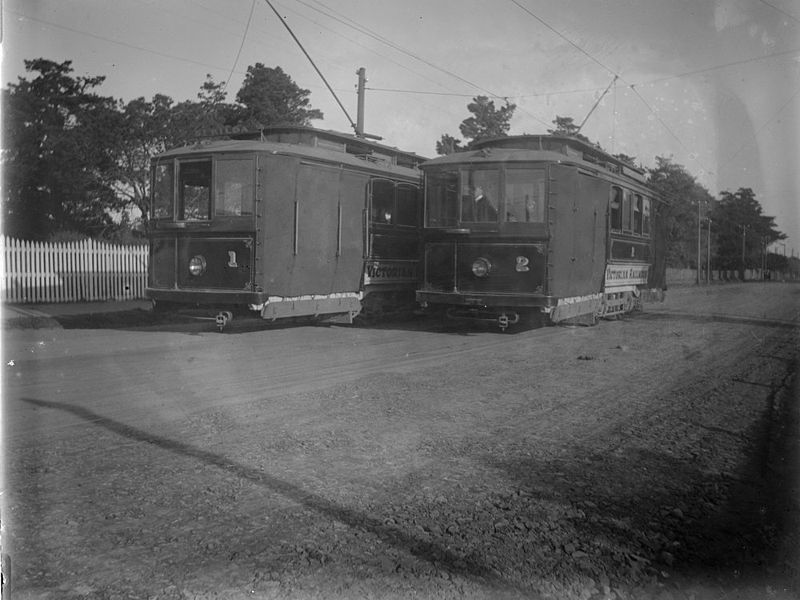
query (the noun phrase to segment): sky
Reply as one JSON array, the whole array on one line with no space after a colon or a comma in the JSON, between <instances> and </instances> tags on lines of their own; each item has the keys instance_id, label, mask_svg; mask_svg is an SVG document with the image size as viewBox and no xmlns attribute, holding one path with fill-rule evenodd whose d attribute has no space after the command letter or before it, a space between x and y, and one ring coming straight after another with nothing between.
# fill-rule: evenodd
<instances>
[{"instance_id":1,"label":"sky","mask_svg":"<svg viewBox=\"0 0 800 600\"><path fill-rule=\"evenodd\" d=\"M310 104L326 115L313 126L352 133L357 116L357 69L366 69L365 132L381 137L384 143L431 158L442 133L461 138L459 124L470 115L466 106L478 95L489 96L498 108L507 101L516 105L510 135L547 133L557 115L572 117L583 134L613 153L626 153L644 167L655 167L657 155L684 166L713 195L748 187L788 239L772 247L773 251L800 254L800 0L425 0L42 0L4 0L2 26L2 86L26 77L24 59L72 60L73 76L106 76L97 93L127 101L162 93L178 101L195 99L208 74L225 85L232 103L250 64L280 67L302 88L309 90ZM340 107L304 51L320 71L346 110Z\"/></svg>"}]
</instances>

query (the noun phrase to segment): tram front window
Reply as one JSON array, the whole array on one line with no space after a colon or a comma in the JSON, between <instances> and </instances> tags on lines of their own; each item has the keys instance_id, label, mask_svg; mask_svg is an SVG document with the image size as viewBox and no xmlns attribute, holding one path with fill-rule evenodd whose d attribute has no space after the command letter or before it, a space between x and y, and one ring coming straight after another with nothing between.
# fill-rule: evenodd
<instances>
[{"instance_id":1,"label":"tram front window","mask_svg":"<svg viewBox=\"0 0 800 600\"><path fill-rule=\"evenodd\" d=\"M179 164L178 186L179 198L179 220L192 221L209 220L211 213L210 209L211 199L211 159L201 161L183 162Z\"/></svg>"},{"instance_id":2,"label":"tram front window","mask_svg":"<svg viewBox=\"0 0 800 600\"><path fill-rule=\"evenodd\" d=\"M458 219L458 195L459 175L458 171L437 171L429 173L426 179L426 203L425 226L430 227L453 227L457 225Z\"/></svg>"},{"instance_id":3,"label":"tram front window","mask_svg":"<svg viewBox=\"0 0 800 600\"><path fill-rule=\"evenodd\" d=\"M252 215L254 211L254 160L249 159L235 159L217 160L216 165L215 190L215 216L245 216Z\"/></svg>"},{"instance_id":4,"label":"tram front window","mask_svg":"<svg viewBox=\"0 0 800 600\"><path fill-rule=\"evenodd\" d=\"M151 217L154 219L170 219L173 215L173 163L157 164L153 170L153 180L152 187L153 191L152 212Z\"/></svg>"},{"instance_id":5,"label":"tram front window","mask_svg":"<svg viewBox=\"0 0 800 600\"><path fill-rule=\"evenodd\" d=\"M461 222L497 222L498 218L499 187L499 172L495 170L475 170L467 171L462 179L461 200Z\"/></svg>"},{"instance_id":6,"label":"tram front window","mask_svg":"<svg viewBox=\"0 0 800 600\"><path fill-rule=\"evenodd\" d=\"M506 173L505 193L506 197L506 222L512 222L538 223L544 221L545 177L545 169L508 169Z\"/></svg>"}]
</instances>

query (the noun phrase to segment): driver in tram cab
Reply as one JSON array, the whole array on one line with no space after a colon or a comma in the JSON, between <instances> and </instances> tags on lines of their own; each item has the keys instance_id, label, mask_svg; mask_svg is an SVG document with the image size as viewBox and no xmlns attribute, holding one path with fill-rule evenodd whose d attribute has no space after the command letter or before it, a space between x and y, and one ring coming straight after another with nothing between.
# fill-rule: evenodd
<instances>
[{"instance_id":1,"label":"driver in tram cab","mask_svg":"<svg viewBox=\"0 0 800 600\"><path fill-rule=\"evenodd\" d=\"M493 222L497 220L497 211L489 199L485 194L482 187L476 185L472 194L471 202L467 208L465 205L464 216L464 221L485 222Z\"/></svg>"}]
</instances>

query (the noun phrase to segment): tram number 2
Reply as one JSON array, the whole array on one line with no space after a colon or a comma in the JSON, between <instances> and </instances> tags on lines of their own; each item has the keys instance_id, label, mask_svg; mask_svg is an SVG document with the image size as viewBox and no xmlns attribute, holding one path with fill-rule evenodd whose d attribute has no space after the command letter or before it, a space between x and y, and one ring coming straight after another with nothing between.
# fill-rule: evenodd
<instances>
[{"instance_id":1,"label":"tram number 2","mask_svg":"<svg viewBox=\"0 0 800 600\"><path fill-rule=\"evenodd\" d=\"M530 262L528 258L524 256L516 256L516 272L528 272L530 269L529 264Z\"/></svg>"}]
</instances>

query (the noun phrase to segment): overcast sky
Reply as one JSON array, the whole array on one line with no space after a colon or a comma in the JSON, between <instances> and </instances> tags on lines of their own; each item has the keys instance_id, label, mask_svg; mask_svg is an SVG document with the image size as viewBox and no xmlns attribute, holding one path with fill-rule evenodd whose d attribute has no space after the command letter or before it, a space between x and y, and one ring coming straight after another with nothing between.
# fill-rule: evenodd
<instances>
[{"instance_id":1,"label":"overcast sky","mask_svg":"<svg viewBox=\"0 0 800 600\"><path fill-rule=\"evenodd\" d=\"M459 125L469 114L465 106L477 95L491 96L500 107L506 98L517 106L509 133L546 133L556 116L571 116L579 125L603 96L581 131L606 149L634 156L647 168L655 165L655 156L673 157L714 194L750 186L767 214L776 218L778 228L790 237L785 246L787 254L800 249L800 0L352 0L270 0L336 92L352 120L356 120L356 71L363 66L368 74L364 128L390 145L434 157L436 142L444 132L460 138ZM72 60L75 76L106 76L98 93L126 100L162 93L178 101L195 98L207 74L225 82L232 102L249 65L280 66L301 87L310 90L311 105L326 114L315 126L351 133L350 122L266 0L5 0L3 20L3 86L25 76L23 60L42 57L56 61Z\"/></svg>"}]
</instances>

